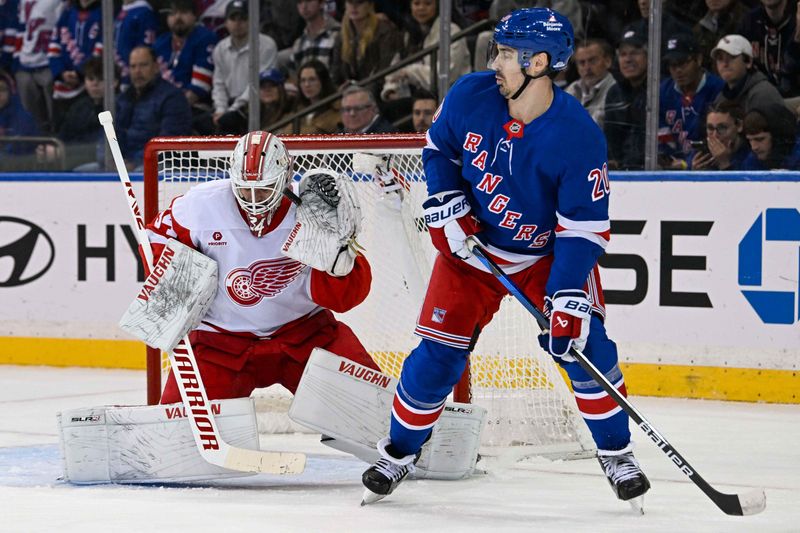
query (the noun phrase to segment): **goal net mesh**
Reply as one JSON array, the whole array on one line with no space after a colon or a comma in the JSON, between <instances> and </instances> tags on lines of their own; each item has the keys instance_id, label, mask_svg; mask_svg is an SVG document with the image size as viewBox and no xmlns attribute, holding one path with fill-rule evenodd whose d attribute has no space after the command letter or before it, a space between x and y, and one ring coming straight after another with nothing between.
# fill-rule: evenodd
<instances>
[{"instance_id":1,"label":"goal net mesh","mask_svg":"<svg viewBox=\"0 0 800 533\"><path fill-rule=\"evenodd\" d=\"M395 377L399 376L403 360L420 340L413 333L435 254L423 220L421 204L427 194L420 152L425 139L418 136L392 136L381 140L338 136L328 140L321 138L286 137L284 141L294 158L295 179L299 179L309 168L327 168L351 177L355 182L364 218L358 239L372 268L373 278L371 293L363 303L338 317L351 327L383 371ZM485 454L494 448L525 447L522 453L566 458L589 456L593 450L592 440L577 411L572 395L553 359L540 349L536 339L538 329L534 319L509 295L503 301L493 320L483 331L470 359L469 398L456 398L486 407L488 413L481 444ZM170 201L196 183L227 177L227 163L235 138L171 139L160 148L158 142L151 143L145 165L145 194L148 217L169 205ZM390 168L403 184L402 194L385 192L378 181L360 168L361 154L390 156ZM257 409L265 412L272 431L280 430L281 423L274 420L274 413L287 409L291 397L272 388L255 392ZM161 358L162 384L168 370L169 360L164 354Z\"/></svg>"}]
</instances>

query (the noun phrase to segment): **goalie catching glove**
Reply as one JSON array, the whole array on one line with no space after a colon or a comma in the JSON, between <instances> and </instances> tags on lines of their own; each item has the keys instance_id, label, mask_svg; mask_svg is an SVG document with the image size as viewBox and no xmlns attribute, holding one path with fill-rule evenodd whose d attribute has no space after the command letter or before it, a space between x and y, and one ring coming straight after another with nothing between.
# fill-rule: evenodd
<instances>
[{"instance_id":1,"label":"goalie catching glove","mask_svg":"<svg viewBox=\"0 0 800 533\"><path fill-rule=\"evenodd\" d=\"M315 269L327 272L334 276L345 276L353 269L355 258L360 248L355 239L360 231L361 223L361 210L352 180L335 172L325 169L309 169L300 180L298 191L299 201L296 212L296 225L282 247L282 253Z\"/></svg>"},{"instance_id":2,"label":"goalie catching glove","mask_svg":"<svg viewBox=\"0 0 800 533\"><path fill-rule=\"evenodd\" d=\"M473 255L466 242L468 237L474 235L480 231L480 224L474 216L470 215L471 207L463 193L459 191L446 191L430 197L423 203L425 221L429 229L433 245L442 253L450 254L465 260Z\"/></svg>"},{"instance_id":3,"label":"goalie catching glove","mask_svg":"<svg viewBox=\"0 0 800 533\"><path fill-rule=\"evenodd\" d=\"M550 330L548 334L539 335L539 342L542 348L555 357L561 358L564 362L573 362L576 360L568 353L571 347L582 351L586 344L590 329L591 313L592 306L588 299L587 293L582 290L559 290L551 297L545 297L544 313L550 320Z\"/></svg>"}]
</instances>

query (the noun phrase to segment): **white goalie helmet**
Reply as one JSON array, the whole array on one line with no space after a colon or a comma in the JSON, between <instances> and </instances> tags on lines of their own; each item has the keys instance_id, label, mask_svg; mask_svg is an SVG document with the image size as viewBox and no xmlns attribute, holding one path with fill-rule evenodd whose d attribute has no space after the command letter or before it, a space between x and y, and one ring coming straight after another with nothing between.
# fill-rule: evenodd
<instances>
[{"instance_id":1,"label":"white goalie helmet","mask_svg":"<svg viewBox=\"0 0 800 533\"><path fill-rule=\"evenodd\" d=\"M240 138L230 157L229 168L230 180L234 195L240 207L248 216L251 228L255 232L261 232L265 223L269 224L271 217L283 199L283 192L292 176L292 159L283 143L276 136L264 131L253 131Z\"/></svg>"}]
</instances>

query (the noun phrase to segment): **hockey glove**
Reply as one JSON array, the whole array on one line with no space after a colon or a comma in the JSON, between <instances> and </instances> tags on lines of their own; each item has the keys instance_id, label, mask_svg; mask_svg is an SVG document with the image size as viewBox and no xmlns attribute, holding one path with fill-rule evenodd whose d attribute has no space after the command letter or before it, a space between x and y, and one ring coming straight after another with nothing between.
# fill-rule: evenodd
<instances>
[{"instance_id":1,"label":"hockey glove","mask_svg":"<svg viewBox=\"0 0 800 533\"><path fill-rule=\"evenodd\" d=\"M558 290L552 297L545 297L544 313L550 320L550 333L539 335L539 342L543 349L566 362L575 362L574 358L568 353L572 346L579 350L584 350L589 333L591 316L591 304L588 299L587 293L581 290Z\"/></svg>"},{"instance_id":2,"label":"hockey glove","mask_svg":"<svg viewBox=\"0 0 800 533\"><path fill-rule=\"evenodd\" d=\"M459 191L447 191L430 197L423 204L425 221L429 229L433 245L442 253L451 254L461 259L468 259L472 254L465 242L468 237L480 231L480 224L474 216L470 215L471 207L464 194Z\"/></svg>"}]
</instances>

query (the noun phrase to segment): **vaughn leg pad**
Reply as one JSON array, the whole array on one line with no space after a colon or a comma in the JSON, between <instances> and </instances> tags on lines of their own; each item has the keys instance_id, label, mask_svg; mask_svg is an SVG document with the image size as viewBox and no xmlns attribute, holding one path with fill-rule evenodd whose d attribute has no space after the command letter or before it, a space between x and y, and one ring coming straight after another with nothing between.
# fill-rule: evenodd
<instances>
[{"instance_id":1,"label":"vaughn leg pad","mask_svg":"<svg viewBox=\"0 0 800 533\"><path fill-rule=\"evenodd\" d=\"M376 447L378 441L388 435L391 410L397 379L318 348L312 352L289 411L289 418L332 438L321 442L332 447L352 454L368 463L374 463L379 457ZM476 464L481 431L486 413L484 408L476 405L448 402L429 440L423 447L414 478L459 479L471 475Z\"/></svg>"},{"instance_id":2,"label":"vaughn leg pad","mask_svg":"<svg viewBox=\"0 0 800 533\"><path fill-rule=\"evenodd\" d=\"M108 406L75 409L61 412L57 416L65 480L75 484L181 482L243 476L252 474L230 470L207 463L198 452L183 403L165 405L120 407ZM225 441L234 446L254 450L259 449L255 412L251 397L211 402L215 420Z\"/></svg>"}]
</instances>

